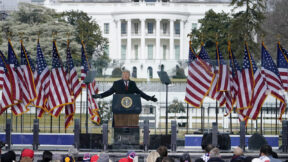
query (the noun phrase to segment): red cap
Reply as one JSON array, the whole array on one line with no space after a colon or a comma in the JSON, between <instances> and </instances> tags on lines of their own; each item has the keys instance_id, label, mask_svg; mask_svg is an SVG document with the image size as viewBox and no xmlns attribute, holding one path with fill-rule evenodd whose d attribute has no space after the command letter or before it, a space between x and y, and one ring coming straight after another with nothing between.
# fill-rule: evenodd
<instances>
[{"instance_id":1,"label":"red cap","mask_svg":"<svg viewBox=\"0 0 288 162\"><path fill-rule=\"evenodd\" d=\"M133 162L133 159L127 158L123 158L118 161L120 162Z\"/></svg>"},{"instance_id":2,"label":"red cap","mask_svg":"<svg viewBox=\"0 0 288 162\"><path fill-rule=\"evenodd\" d=\"M92 156L90 161L93 162L98 162L96 161L100 158L99 157L98 155L93 155L95 156Z\"/></svg>"},{"instance_id":3,"label":"red cap","mask_svg":"<svg viewBox=\"0 0 288 162\"><path fill-rule=\"evenodd\" d=\"M33 158L34 156L34 151L30 149L24 149L21 154L21 157L28 157Z\"/></svg>"}]
</instances>

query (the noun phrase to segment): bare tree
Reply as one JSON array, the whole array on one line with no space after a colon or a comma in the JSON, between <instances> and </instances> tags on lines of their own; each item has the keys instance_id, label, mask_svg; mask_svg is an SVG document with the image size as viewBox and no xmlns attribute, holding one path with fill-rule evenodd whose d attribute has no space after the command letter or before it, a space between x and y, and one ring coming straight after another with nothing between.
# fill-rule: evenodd
<instances>
[{"instance_id":1,"label":"bare tree","mask_svg":"<svg viewBox=\"0 0 288 162\"><path fill-rule=\"evenodd\" d=\"M267 13L265 21L263 23L263 28L265 32L265 44L269 50L271 55L276 59L277 54L276 50L277 46L276 47L277 41L280 41L284 48L288 48L288 9L287 11L288 1L286 0L269 0Z\"/></svg>"}]
</instances>

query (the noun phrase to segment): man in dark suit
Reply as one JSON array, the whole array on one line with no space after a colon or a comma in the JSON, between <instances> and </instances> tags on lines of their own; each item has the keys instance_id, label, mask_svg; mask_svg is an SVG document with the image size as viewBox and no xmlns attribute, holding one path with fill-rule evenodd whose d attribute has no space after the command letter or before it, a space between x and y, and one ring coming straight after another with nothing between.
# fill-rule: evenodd
<instances>
[{"instance_id":1,"label":"man in dark suit","mask_svg":"<svg viewBox=\"0 0 288 162\"><path fill-rule=\"evenodd\" d=\"M124 70L122 73L122 79L114 82L112 87L108 90L107 91L100 94L93 95L93 98L104 98L111 95L115 93L118 94L132 94L137 93L135 94L140 94L140 96L146 100L150 100L154 102L157 102L157 98L155 98L155 95L151 96L148 95L143 92L137 87L135 82L130 80L130 73L128 70Z\"/></svg>"}]
</instances>

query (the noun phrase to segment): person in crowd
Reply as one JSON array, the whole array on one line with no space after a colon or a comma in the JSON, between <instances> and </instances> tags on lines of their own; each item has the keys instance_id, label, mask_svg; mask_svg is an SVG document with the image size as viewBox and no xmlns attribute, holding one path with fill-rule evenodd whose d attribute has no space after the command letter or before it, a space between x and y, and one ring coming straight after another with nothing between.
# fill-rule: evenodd
<instances>
[{"instance_id":1,"label":"person in crowd","mask_svg":"<svg viewBox=\"0 0 288 162\"><path fill-rule=\"evenodd\" d=\"M239 147L235 147L237 148L234 148L233 154L233 158L232 156L231 162L240 162L244 160L245 158L243 152L243 150Z\"/></svg>"},{"instance_id":2,"label":"person in crowd","mask_svg":"<svg viewBox=\"0 0 288 162\"><path fill-rule=\"evenodd\" d=\"M205 148L205 153L206 154L202 155L201 159L202 157L203 161L207 162L208 161L210 156L209 157L209 152L215 147L211 144L208 144Z\"/></svg>"},{"instance_id":3,"label":"person in crowd","mask_svg":"<svg viewBox=\"0 0 288 162\"><path fill-rule=\"evenodd\" d=\"M160 157L159 156L156 160L156 162L162 162L163 158L168 156L168 154L167 147L163 146L159 146L161 147L157 148L157 152L159 153Z\"/></svg>"},{"instance_id":4,"label":"person in crowd","mask_svg":"<svg viewBox=\"0 0 288 162\"><path fill-rule=\"evenodd\" d=\"M62 156L59 154L53 154L52 158L52 162L61 162L62 160Z\"/></svg>"},{"instance_id":5,"label":"person in crowd","mask_svg":"<svg viewBox=\"0 0 288 162\"><path fill-rule=\"evenodd\" d=\"M199 158L194 161L196 162L206 162L201 158Z\"/></svg>"},{"instance_id":6,"label":"person in crowd","mask_svg":"<svg viewBox=\"0 0 288 162\"><path fill-rule=\"evenodd\" d=\"M92 156L91 157L90 162L98 162L99 158L99 156L98 155L94 155ZM84 161L84 158L83 159Z\"/></svg>"},{"instance_id":7,"label":"person in crowd","mask_svg":"<svg viewBox=\"0 0 288 162\"><path fill-rule=\"evenodd\" d=\"M155 151L151 151L148 156L146 161L149 162L155 162L158 157L160 157L159 153Z\"/></svg>"},{"instance_id":8,"label":"person in crowd","mask_svg":"<svg viewBox=\"0 0 288 162\"><path fill-rule=\"evenodd\" d=\"M163 158L162 162L174 162L174 159L170 157L167 156Z\"/></svg>"},{"instance_id":9,"label":"person in crowd","mask_svg":"<svg viewBox=\"0 0 288 162\"><path fill-rule=\"evenodd\" d=\"M83 157L83 162L90 162L90 154L89 153L85 153Z\"/></svg>"},{"instance_id":10,"label":"person in crowd","mask_svg":"<svg viewBox=\"0 0 288 162\"><path fill-rule=\"evenodd\" d=\"M209 158L208 162L223 162L225 161L221 159L220 150L219 149L215 147L215 148L212 149L209 153Z\"/></svg>"},{"instance_id":11,"label":"person in crowd","mask_svg":"<svg viewBox=\"0 0 288 162\"><path fill-rule=\"evenodd\" d=\"M42 159L41 162L49 162L53 159L53 155L52 152L45 150L42 155Z\"/></svg>"},{"instance_id":12,"label":"person in crowd","mask_svg":"<svg viewBox=\"0 0 288 162\"><path fill-rule=\"evenodd\" d=\"M63 160L63 162L75 162L75 159L73 157L69 156L65 156Z\"/></svg>"},{"instance_id":13,"label":"person in crowd","mask_svg":"<svg viewBox=\"0 0 288 162\"><path fill-rule=\"evenodd\" d=\"M189 154L188 153L184 153L180 158L180 162L191 162L191 159Z\"/></svg>"},{"instance_id":14,"label":"person in crowd","mask_svg":"<svg viewBox=\"0 0 288 162\"><path fill-rule=\"evenodd\" d=\"M134 159L136 155L137 154L133 151L128 151L127 153L127 157L125 158L120 159L119 162L133 162Z\"/></svg>"},{"instance_id":15,"label":"person in crowd","mask_svg":"<svg viewBox=\"0 0 288 162\"><path fill-rule=\"evenodd\" d=\"M6 153L1 155L1 160L0 161L5 162L11 162L16 161L16 155L14 151L10 151L6 152Z\"/></svg>"},{"instance_id":16,"label":"person in crowd","mask_svg":"<svg viewBox=\"0 0 288 162\"><path fill-rule=\"evenodd\" d=\"M276 159L278 159L278 154L276 152L272 151L271 156Z\"/></svg>"},{"instance_id":17,"label":"person in crowd","mask_svg":"<svg viewBox=\"0 0 288 162\"><path fill-rule=\"evenodd\" d=\"M244 160L244 162L252 162L253 158L254 157L248 156L246 156Z\"/></svg>"},{"instance_id":18,"label":"person in crowd","mask_svg":"<svg viewBox=\"0 0 288 162\"><path fill-rule=\"evenodd\" d=\"M34 151L30 149L23 149L21 153L20 160L20 162L33 162L34 156Z\"/></svg>"},{"instance_id":19,"label":"person in crowd","mask_svg":"<svg viewBox=\"0 0 288 162\"><path fill-rule=\"evenodd\" d=\"M92 156L91 161L91 162L109 162L109 155L108 154L102 153L101 155L100 153L99 159L96 161L95 161Z\"/></svg>"},{"instance_id":20,"label":"person in crowd","mask_svg":"<svg viewBox=\"0 0 288 162\"><path fill-rule=\"evenodd\" d=\"M251 161L254 162L264 162L259 158L255 158Z\"/></svg>"},{"instance_id":21,"label":"person in crowd","mask_svg":"<svg viewBox=\"0 0 288 162\"><path fill-rule=\"evenodd\" d=\"M272 147L269 145L263 145L262 147L261 145L260 152L260 159L265 162L281 162L281 160L274 158L273 159L272 153L273 155Z\"/></svg>"}]
</instances>

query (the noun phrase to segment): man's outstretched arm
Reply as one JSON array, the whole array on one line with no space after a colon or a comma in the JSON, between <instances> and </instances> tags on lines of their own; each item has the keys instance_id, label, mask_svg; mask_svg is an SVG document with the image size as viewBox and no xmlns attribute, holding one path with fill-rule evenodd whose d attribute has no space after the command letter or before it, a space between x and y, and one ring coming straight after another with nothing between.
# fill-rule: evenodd
<instances>
[{"instance_id":1,"label":"man's outstretched arm","mask_svg":"<svg viewBox=\"0 0 288 162\"><path fill-rule=\"evenodd\" d=\"M150 100L154 102L157 102L157 98L155 98L155 95L151 96L150 96L146 94L138 88L135 82L134 81L135 87L135 91L137 94L141 94L139 95L146 100Z\"/></svg>"},{"instance_id":2,"label":"man's outstretched arm","mask_svg":"<svg viewBox=\"0 0 288 162\"><path fill-rule=\"evenodd\" d=\"M104 98L113 94L114 92L115 94L115 87L114 89L115 83L113 83L113 86L108 90L100 94L93 95L92 97L95 98Z\"/></svg>"}]
</instances>

